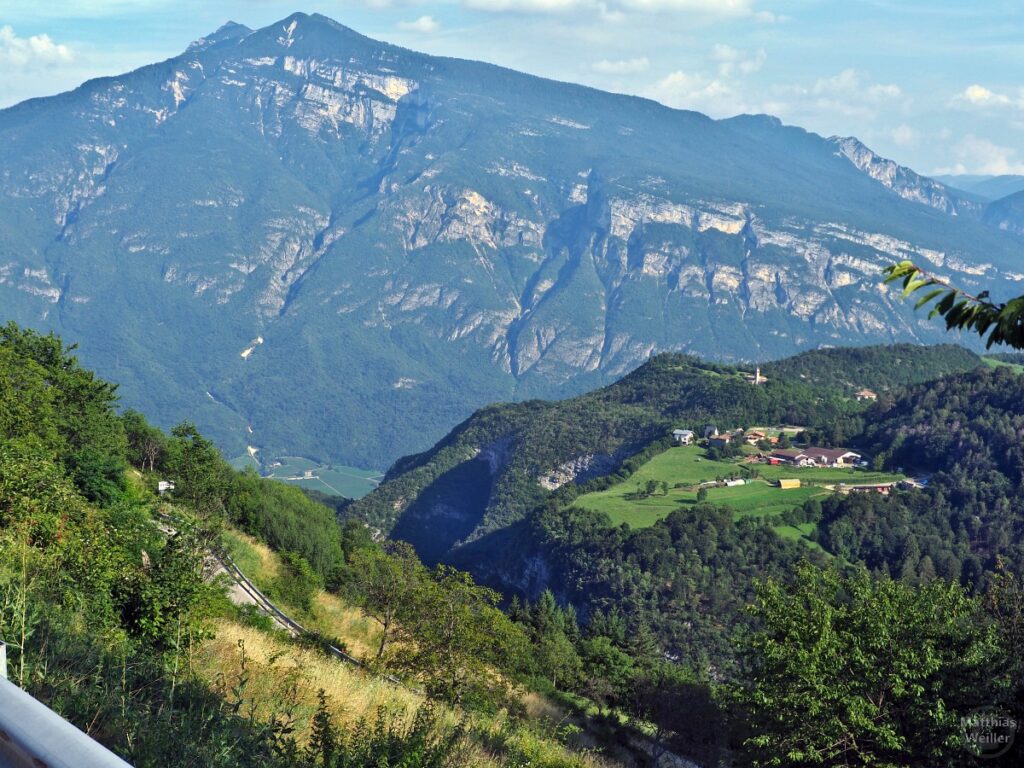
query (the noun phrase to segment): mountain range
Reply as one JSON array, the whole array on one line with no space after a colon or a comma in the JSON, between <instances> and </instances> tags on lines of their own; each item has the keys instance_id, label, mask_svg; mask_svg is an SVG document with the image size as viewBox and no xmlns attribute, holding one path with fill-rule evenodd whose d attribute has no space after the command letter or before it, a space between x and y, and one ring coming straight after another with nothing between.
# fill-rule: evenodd
<instances>
[{"instance_id":1,"label":"mountain range","mask_svg":"<svg viewBox=\"0 0 1024 768\"><path fill-rule=\"evenodd\" d=\"M169 60L0 111L0 296L4 318L63 334L103 376L121 382L122 403L142 409L162 425L192 419L230 453L265 460L285 453L373 468L427 447L480 405L493 401L568 396L619 378L658 351L674 350L727 361L766 360L821 346L943 339L943 331L879 287L883 265L908 258L970 289L1016 290L1024 278L1022 206L950 187L879 156L854 138L825 138L759 114L718 120L641 99L533 77L487 64L429 56L367 38L323 16L296 14L260 30L231 22Z\"/></svg>"},{"instance_id":2,"label":"mountain range","mask_svg":"<svg viewBox=\"0 0 1024 768\"><path fill-rule=\"evenodd\" d=\"M1015 174L991 175L956 174L958 175L938 175L934 178L945 185L974 195L983 198L988 201L994 201L1024 190L1024 175Z\"/></svg>"}]
</instances>

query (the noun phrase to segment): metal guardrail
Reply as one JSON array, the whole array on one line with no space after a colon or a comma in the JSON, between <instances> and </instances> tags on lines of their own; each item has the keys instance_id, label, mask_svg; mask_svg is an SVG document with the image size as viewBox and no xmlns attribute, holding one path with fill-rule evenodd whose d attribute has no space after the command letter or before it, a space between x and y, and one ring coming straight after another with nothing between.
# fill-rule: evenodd
<instances>
[{"instance_id":1,"label":"metal guardrail","mask_svg":"<svg viewBox=\"0 0 1024 768\"><path fill-rule=\"evenodd\" d=\"M7 680L6 644L0 641L0 768L133 768L129 764L107 749L42 703ZM235 583L249 595L260 610L271 617L296 637L316 637L315 633L311 632L283 612L244 575L226 551L218 550L211 552ZM368 665L327 642L324 647L329 653L343 662L365 669ZM394 676L381 675L387 681L415 692L422 693ZM159 515L172 523L180 522L167 515Z\"/></svg>"},{"instance_id":2,"label":"metal guardrail","mask_svg":"<svg viewBox=\"0 0 1024 768\"><path fill-rule=\"evenodd\" d=\"M211 552L216 557L230 577L253 598L258 608L280 624L295 637L315 637L316 633L311 632L283 612L252 583L237 566L227 552L222 550L215 550ZM332 655L342 661L369 671L366 663L352 656L330 643L326 643L324 647ZM412 687L393 675L378 675L383 679L393 684L407 689L415 693L422 694L422 690Z\"/></svg>"},{"instance_id":3,"label":"metal guardrail","mask_svg":"<svg viewBox=\"0 0 1024 768\"><path fill-rule=\"evenodd\" d=\"M211 548L210 553L219 563L231 579L245 592L251 597L259 610L270 617L294 637L317 638L316 633L308 630L282 611L246 576L234 562L229 553L222 547ZM326 643L321 645L333 656L341 661L355 666L388 682L417 694L424 695L424 690L409 685L397 677L387 674L374 673L366 663L352 656L330 643ZM181 525L183 521L161 511L155 511L156 516L173 526Z\"/></svg>"},{"instance_id":4,"label":"metal guardrail","mask_svg":"<svg viewBox=\"0 0 1024 768\"><path fill-rule=\"evenodd\" d=\"M7 768L132 768L131 766L27 693L6 679L0 679L0 766Z\"/></svg>"}]
</instances>

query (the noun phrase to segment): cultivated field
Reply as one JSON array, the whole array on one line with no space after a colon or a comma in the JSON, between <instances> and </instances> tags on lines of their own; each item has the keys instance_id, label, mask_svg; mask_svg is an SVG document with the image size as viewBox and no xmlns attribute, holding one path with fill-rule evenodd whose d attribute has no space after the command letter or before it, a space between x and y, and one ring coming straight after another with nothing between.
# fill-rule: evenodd
<instances>
[{"instance_id":1,"label":"cultivated field","mask_svg":"<svg viewBox=\"0 0 1024 768\"><path fill-rule=\"evenodd\" d=\"M242 470L251 468L261 472L268 470L267 477L330 495L358 499L374 490L383 478L383 473L375 470L365 470L344 465L322 465L308 458L288 456L275 458L269 463L279 465L265 467L248 453L231 459L230 463L235 469ZM313 477L305 479L304 475L307 470L312 472Z\"/></svg>"},{"instance_id":2,"label":"cultivated field","mask_svg":"<svg viewBox=\"0 0 1024 768\"><path fill-rule=\"evenodd\" d=\"M625 523L634 528L650 526L678 508L697 504L698 485L734 476L748 478L749 482L741 487L707 487L707 502L730 507L737 518L748 516L768 516L782 513L813 497L824 497L832 492L830 487L841 483L853 485L893 482L902 479L901 475L857 469L817 468L802 468L745 463L741 461L714 461L707 458L704 449L696 446L672 447L648 461L627 480L606 490L581 496L576 502L576 506L606 513L615 525ZM645 498L628 498L644 489L650 480L669 485L666 495L660 486L654 494ZM790 538L805 538L812 532L813 526L805 530L783 526L779 533ZM779 489L771 483L782 478L800 478L801 488Z\"/></svg>"},{"instance_id":3,"label":"cultivated field","mask_svg":"<svg viewBox=\"0 0 1024 768\"><path fill-rule=\"evenodd\" d=\"M331 495L339 495L351 498L361 498L376 488L383 476L380 472L341 465L321 465L312 460L301 457L283 456L275 459L273 463L280 462L280 466L270 466L268 477L292 483L311 490L316 490ZM313 478L303 478L306 471L312 471Z\"/></svg>"}]
</instances>

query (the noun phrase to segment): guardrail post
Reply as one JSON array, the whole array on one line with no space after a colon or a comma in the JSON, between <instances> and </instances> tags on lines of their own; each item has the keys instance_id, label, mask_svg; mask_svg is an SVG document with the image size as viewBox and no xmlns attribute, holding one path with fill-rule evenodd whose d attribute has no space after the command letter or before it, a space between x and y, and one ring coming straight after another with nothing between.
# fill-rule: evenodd
<instances>
[{"instance_id":1,"label":"guardrail post","mask_svg":"<svg viewBox=\"0 0 1024 768\"><path fill-rule=\"evenodd\" d=\"M0 641L0 678L6 679L8 678L7 655L7 647L5 642Z\"/></svg>"}]
</instances>

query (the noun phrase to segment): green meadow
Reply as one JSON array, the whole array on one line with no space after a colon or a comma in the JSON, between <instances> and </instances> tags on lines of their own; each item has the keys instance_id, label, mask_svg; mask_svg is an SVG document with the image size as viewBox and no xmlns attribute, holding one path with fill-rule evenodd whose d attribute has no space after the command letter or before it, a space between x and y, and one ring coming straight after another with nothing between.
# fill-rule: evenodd
<instances>
[{"instance_id":1,"label":"green meadow","mask_svg":"<svg viewBox=\"0 0 1024 768\"><path fill-rule=\"evenodd\" d=\"M771 482L784 478L796 478L801 479L802 483L811 483L819 485L845 483L849 485L858 485L895 482L903 479L903 475L855 468L797 468L789 466L754 465L762 478Z\"/></svg>"},{"instance_id":2,"label":"green meadow","mask_svg":"<svg viewBox=\"0 0 1024 768\"><path fill-rule=\"evenodd\" d=\"M1019 373L1024 373L1024 365L1009 362L991 357L981 357L984 363L991 368L1008 367Z\"/></svg>"},{"instance_id":3,"label":"green meadow","mask_svg":"<svg viewBox=\"0 0 1024 768\"><path fill-rule=\"evenodd\" d=\"M671 447L648 461L628 479L608 489L583 495L575 502L578 507L606 513L614 525L627 524L633 528L648 527L678 508L697 504L697 486L701 483L756 472L758 476L741 486L707 488L707 502L730 507L737 518L780 514L814 497L825 497L832 492L827 486L843 483L850 485L892 482L901 479L902 475L856 469L818 468L800 468L708 459L703 448L697 446ZM776 530L785 537L804 540L813 545L808 538L814 531L812 523L797 527L781 526ZM645 498L628 498L643 489L650 480L668 485L667 495L660 488L652 495ZM781 478L801 479L801 488L781 489L771 484Z\"/></svg>"},{"instance_id":4,"label":"green meadow","mask_svg":"<svg viewBox=\"0 0 1024 768\"><path fill-rule=\"evenodd\" d=\"M340 465L321 465L314 461L302 457L282 456L275 459L274 463L280 462L279 466L268 466L270 478L281 480L312 490L316 490L331 495L338 495L350 498L360 498L375 489L383 477L381 472ZM312 471L314 478L302 478L306 471Z\"/></svg>"},{"instance_id":5,"label":"green meadow","mask_svg":"<svg viewBox=\"0 0 1024 768\"><path fill-rule=\"evenodd\" d=\"M812 523L804 523L796 526L786 525L777 526L773 529L783 538L803 541L805 544L828 554L817 541L813 540L813 535L816 529L816 525Z\"/></svg>"}]
</instances>

